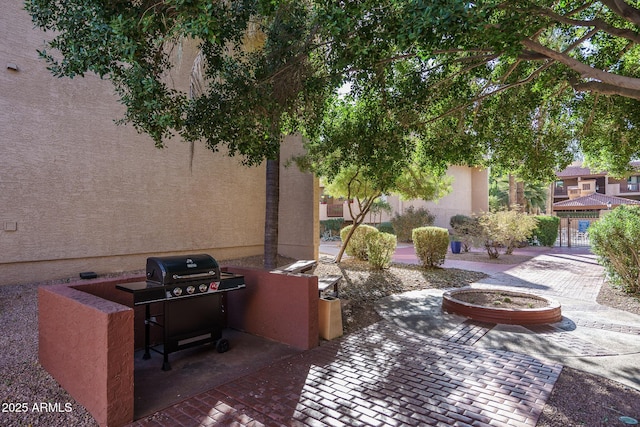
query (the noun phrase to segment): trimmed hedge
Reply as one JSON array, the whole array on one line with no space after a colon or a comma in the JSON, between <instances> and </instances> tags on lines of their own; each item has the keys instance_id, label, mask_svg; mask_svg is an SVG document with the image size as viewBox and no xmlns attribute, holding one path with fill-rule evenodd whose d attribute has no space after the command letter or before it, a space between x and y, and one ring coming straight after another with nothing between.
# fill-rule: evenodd
<instances>
[{"instance_id":1,"label":"trimmed hedge","mask_svg":"<svg viewBox=\"0 0 640 427\"><path fill-rule=\"evenodd\" d=\"M449 233L447 229L439 227L420 227L413 230L412 234L412 238L417 256L421 261L423 266L429 268L443 264L448 249L449 241Z\"/></svg>"},{"instance_id":2,"label":"trimmed hedge","mask_svg":"<svg viewBox=\"0 0 640 427\"><path fill-rule=\"evenodd\" d=\"M397 245L397 240L395 235L383 232L377 233L369 233L366 238L367 244L367 255L369 263L374 269L384 269L389 267Z\"/></svg>"},{"instance_id":3,"label":"trimmed hedge","mask_svg":"<svg viewBox=\"0 0 640 427\"><path fill-rule=\"evenodd\" d=\"M406 209L402 215L397 214L391 219L391 223L399 241L404 242L412 242L412 233L413 229L433 225L435 218L436 217L426 209L422 208L416 210L412 205Z\"/></svg>"},{"instance_id":4,"label":"trimmed hedge","mask_svg":"<svg viewBox=\"0 0 640 427\"><path fill-rule=\"evenodd\" d=\"M554 216L537 216L536 218L538 222L536 230L534 230L534 234L541 246L553 247L557 239L560 219Z\"/></svg>"},{"instance_id":5,"label":"trimmed hedge","mask_svg":"<svg viewBox=\"0 0 640 427\"><path fill-rule=\"evenodd\" d=\"M361 260L368 260L367 251L367 236L372 233L379 233L375 227L362 224L357 227L348 244L345 250L346 254ZM353 225L350 225L343 228L340 232L341 240L344 242Z\"/></svg>"}]
</instances>

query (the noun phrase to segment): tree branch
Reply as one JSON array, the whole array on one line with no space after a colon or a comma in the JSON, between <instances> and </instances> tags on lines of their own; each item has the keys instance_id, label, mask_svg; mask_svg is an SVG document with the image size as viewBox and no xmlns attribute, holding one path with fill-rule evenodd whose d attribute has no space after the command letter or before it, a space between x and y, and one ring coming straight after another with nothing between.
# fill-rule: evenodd
<instances>
[{"instance_id":1,"label":"tree branch","mask_svg":"<svg viewBox=\"0 0 640 427\"><path fill-rule=\"evenodd\" d=\"M635 31L614 27L603 20L599 18L587 21L574 19L558 14L551 10L544 8L538 9L541 14L550 18L560 23L580 27L593 27L596 29L615 36L627 39L636 43L640 43L640 35Z\"/></svg>"},{"instance_id":2,"label":"tree branch","mask_svg":"<svg viewBox=\"0 0 640 427\"><path fill-rule=\"evenodd\" d=\"M554 63L550 61L530 74L528 77L512 84L502 86L492 91L476 97L466 103L455 108L453 108L435 117L428 120L427 123L435 122L441 118L462 110L467 107L492 96L499 93L510 89L516 87L527 84L533 80L538 75L551 66Z\"/></svg>"},{"instance_id":3,"label":"tree branch","mask_svg":"<svg viewBox=\"0 0 640 427\"><path fill-rule=\"evenodd\" d=\"M623 88L615 85L593 81L585 82L581 83L576 81L577 82L570 82L573 89L578 92L592 92L607 95L617 95L638 100L640 100L640 89Z\"/></svg>"},{"instance_id":4,"label":"tree branch","mask_svg":"<svg viewBox=\"0 0 640 427\"><path fill-rule=\"evenodd\" d=\"M640 26L640 10L630 5L622 0L601 0L601 4L602 3L607 6L610 10L626 20L632 23L637 26Z\"/></svg>"},{"instance_id":5,"label":"tree branch","mask_svg":"<svg viewBox=\"0 0 640 427\"><path fill-rule=\"evenodd\" d=\"M564 53L554 51L532 40L526 39L521 42L526 48L544 55L567 66L578 73L584 78L597 80L603 83L626 89L637 90L640 86L640 79L636 78L623 76L596 69L571 57Z\"/></svg>"}]
</instances>

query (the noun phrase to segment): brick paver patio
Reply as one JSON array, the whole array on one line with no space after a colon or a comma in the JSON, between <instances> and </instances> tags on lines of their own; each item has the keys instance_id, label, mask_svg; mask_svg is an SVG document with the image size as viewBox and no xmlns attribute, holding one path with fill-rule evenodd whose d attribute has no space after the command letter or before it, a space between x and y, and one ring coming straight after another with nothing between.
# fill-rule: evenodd
<instances>
[{"instance_id":1,"label":"brick paver patio","mask_svg":"<svg viewBox=\"0 0 640 427\"><path fill-rule=\"evenodd\" d=\"M640 322L624 320L595 301L603 281L602 269L587 251L555 251L539 255L531 261L499 271L473 285L478 287L525 288L530 292L561 299L569 317L559 324L527 327L504 327L467 320L456 323L423 321L439 317L438 296L423 292L398 298L390 296L382 308L387 319L350 335L275 363L268 367L220 386L134 423L133 426L333 426L534 426L562 369L551 357L527 355L526 343L537 345L538 350L545 349L592 360L619 353L621 349L590 333L588 329L611 331L621 343L640 334ZM409 304L413 311L403 309L403 297L405 301L420 301L421 305ZM514 351L495 350L509 343L514 340ZM614 365L603 373L617 372ZM622 370L628 361L624 358L620 360Z\"/></svg>"},{"instance_id":2,"label":"brick paver patio","mask_svg":"<svg viewBox=\"0 0 640 427\"><path fill-rule=\"evenodd\" d=\"M456 343L429 338L397 327L390 322L382 321L356 333L287 359L255 373L225 384L137 422L133 426L201 426L214 425L263 426L388 426L411 425L444 426L534 426L561 370L559 364L545 363L530 356L501 351L482 350Z\"/></svg>"}]
</instances>

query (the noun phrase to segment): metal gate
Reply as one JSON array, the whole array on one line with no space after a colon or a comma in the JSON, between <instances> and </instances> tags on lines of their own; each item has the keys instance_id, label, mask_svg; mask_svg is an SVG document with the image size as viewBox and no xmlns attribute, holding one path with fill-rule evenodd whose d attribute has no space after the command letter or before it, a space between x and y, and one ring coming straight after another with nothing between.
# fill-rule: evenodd
<instances>
[{"instance_id":1,"label":"metal gate","mask_svg":"<svg viewBox=\"0 0 640 427\"><path fill-rule=\"evenodd\" d=\"M590 246L589 235L589 229L590 225L598 220L598 216L594 214L593 216L589 215L574 215L560 218L560 221L558 233L557 246L566 247L586 247Z\"/></svg>"}]
</instances>

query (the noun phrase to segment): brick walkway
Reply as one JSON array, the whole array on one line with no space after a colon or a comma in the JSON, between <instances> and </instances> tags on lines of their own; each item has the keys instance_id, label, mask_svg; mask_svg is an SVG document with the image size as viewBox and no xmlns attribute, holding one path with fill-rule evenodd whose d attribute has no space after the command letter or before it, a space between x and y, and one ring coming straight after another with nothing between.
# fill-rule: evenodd
<instances>
[{"instance_id":1,"label":"brick walkway","mask_svg":"<svg viewBox=\"0 0 640 427\"><path fill-rule=\"evenodd\" d=\"M622 345L640 335L640 323L612 316L611 311L595 302L603 279L602 269L591 254L573 250L540 254L528 262L499 271L473 285L478 287L525 288L530 292L560 299L570 317L555 325L523 327L504 327L471 321L453 322L441 316L439 306L430 307L430 300L439 301L439 296L426 293L388 298L383 309L388 319L344 338L325 343L320 347L288 358L259 371L220 386L137 422L133 426L349 426L534 426L562 369L545 351L557 352L561 361L564 353L573 356L569 360L588 360L597 373L620 375L630 361L621 356L619 370L614 366L596 366L601 357L634 350L635 346L623 347L611 345L604 336L591 334L589 330L611 331ZM540 360L528 354L528 344L545 353ZM420 305L409 304L415 311L404 309L413 299L420 300Z\"/></svg>"},{"instance_id":2,"label":"brick walkway","mask_svg":"<svg viewBox=\"0 0 640 427\"><path fill-rule=\"evenodd\" d=\"M596 256L586 253L550 253L540 255L535 258L506 271L497 273L486 279L479 281L478 284L496 285L504 287L527 288L527 292L541 294L552 297L565 297L582 301L595 302L601 286L604 281L603 269L597 265Z\"/></svg>"},{"instance_id":3,"label":"brick walkway","mask_svg":"<svg viewBox=\"0 0 640 427\"><path fill-rule=\"evenodd\" d=\"M206 426L210 425L265 426L398 426L402 425L449 426L534 426L561 370L561 365L542 362L530 356L501 351L482 350L452 342L438 340L398 328L389 322L382 321L356 333L293 357L189 399L145 419L135 422L132 426Z\"/></svg>"}]
</instances>

